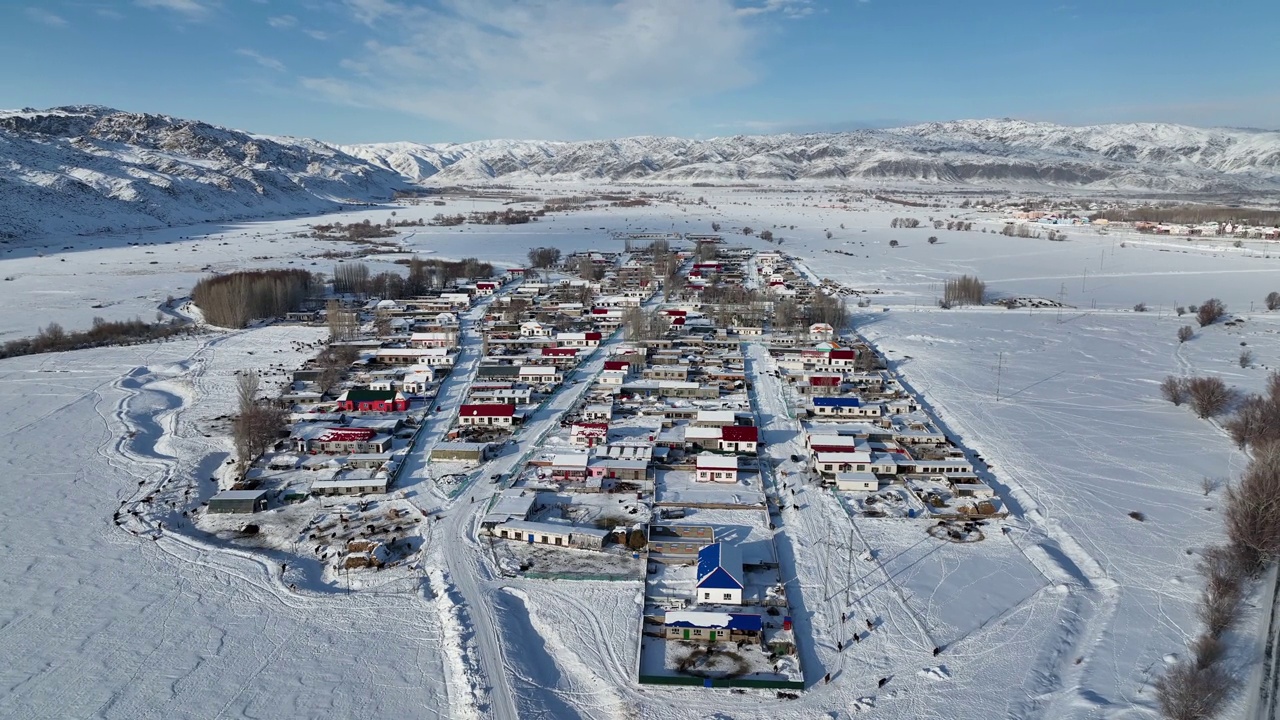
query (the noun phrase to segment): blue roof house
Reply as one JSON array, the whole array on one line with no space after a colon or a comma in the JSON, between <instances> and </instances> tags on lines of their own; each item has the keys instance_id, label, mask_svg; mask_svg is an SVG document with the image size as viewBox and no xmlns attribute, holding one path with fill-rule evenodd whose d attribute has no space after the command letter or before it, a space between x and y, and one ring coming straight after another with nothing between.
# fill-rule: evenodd
<instances>
[{"instance_id":1,"label":"blue roof house","mask_svg":"<svg viewBox=\"0 0 1280 720\"><path fill-rule=\"evenodd\" d=\"M736 547L717 542L703 548L698 552L696 594L696 603L703 605L741 605L743 592L745 586L742 561Z\"/></svg>"}]
</instances>

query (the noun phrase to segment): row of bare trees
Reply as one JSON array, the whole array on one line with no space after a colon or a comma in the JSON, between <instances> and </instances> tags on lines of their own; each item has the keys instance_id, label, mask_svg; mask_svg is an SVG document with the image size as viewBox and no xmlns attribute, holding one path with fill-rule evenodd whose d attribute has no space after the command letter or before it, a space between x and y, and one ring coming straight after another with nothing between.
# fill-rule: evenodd
<instances>
[{"instance_id":1,"label":"row of bare trees","mask_svg":"<svg viewBox=\"0 0 1280 720\"><path fill-rule=\"evenodd\" d=\"M471 257L456 261L436 259L425 260L415 255L407 260L401 260L396 263L407 265L407 276L396 272L385 272L373 274L364 262L344 262L335 266L333 276L334 293L349 294L363 297L398 298L412 297L424 294L430 290L444 287L455 280L491 277L494 273L493 264Z\"/></svg>"},{"instance_id":2,"label":"row of bare trees","mask_svg":"<svg viewBox=\"0 0 1280 720\"><path fill-rule=\"evenodd\" d=\"M1226 489L1224 517L1228 543L1209 547L1202 554L1198 569L1205 582L1196 611L1205 629L1191 644L1191 656L1172 665L1155 684L1161 712L1172 720L1197 720L1216 717L1222 712L1237 682L1219 663L1225 651L1223 637L1239 620L1247 591L1247 583L1269 564L1280 560L1280 373L1270 375L1265 392L1245 398L1225 427L1239 446L1252 452L1252 461L1239 481ZM1204 485L1206 496L1215 484L1207 480ZM1214 397L1223 395L1223 387L1213 389ZM1173 387L1169 379L1162 388Z\"/></svg>"},{"instance_id":3,"label":"row of bare trees","mask_svg":"<svg viewBox=\"0 0 1280 720\"><path fill-rule=\"evenodd\" d=\"M986 283L974 276L963 275L958 278L947 279L944 283L944 291L942 303L944 307L969 304L980 305L984 303L986 292Z\"/></svg>"},{"instance_id":4,"label":"row of bare trees","mask_svg":"<svg viewBox=\"0 0 1280 720\"><path fill-rule=\"evenodd\" d=\"M205 278L199 281L192 290L192 299L202 312L207 322L221 327L242 328L254 320L277 317L300 308L318 289L315 276L303 269L274 269L268 270L245 271Z\"/></svg>"},{"instance_id":5,"label":"row of bare trees","mask_svg":"<svg viewBox=\"0 0 1280 720\"><path fill-rule=\"evenodd\" d=\"M154 341L193 331L194 326L182 323L175 319L170 322L147 323L138 318L122 321L107 321L100 317L94 317L90 330L69 332L57 323L51 323L38 331L35 336L7 341L0 346L0 359L26 355L114 345L123 345Z\"/></svg>"}]
</instances>

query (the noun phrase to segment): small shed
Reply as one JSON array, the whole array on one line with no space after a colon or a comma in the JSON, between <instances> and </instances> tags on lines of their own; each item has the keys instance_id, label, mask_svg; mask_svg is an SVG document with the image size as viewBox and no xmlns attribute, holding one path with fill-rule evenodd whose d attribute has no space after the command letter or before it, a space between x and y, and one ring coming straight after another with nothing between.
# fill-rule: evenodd
<instances>
[{"instance_id":1,"label":"small shed","mask_svg":"<svg viewBox=\"0 0 1280 720\"><path fill-rule=\"evenodd\" d=\"M226 490L215 495L209 500L208 513L254 513L267 509L267 490Z\"/></svg>"}]
</instances>

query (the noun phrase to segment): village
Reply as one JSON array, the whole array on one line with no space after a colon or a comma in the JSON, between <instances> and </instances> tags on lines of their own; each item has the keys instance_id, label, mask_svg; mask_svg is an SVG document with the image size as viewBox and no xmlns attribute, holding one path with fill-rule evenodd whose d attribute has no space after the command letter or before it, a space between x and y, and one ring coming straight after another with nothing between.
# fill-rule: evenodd
<instances>
[{"instance_id":1,"label":"village","mask_svg":"<svg viewBox=\"0 0 1280 720\"><path fill-rule=\"evenodd\" d=\"M458 500L491 569L498 576L550 581L605 580L643 583L636 664L639 683L806 689L800 646L807 642L792 614L801 593L793 558L777 546L807 492L831 493L851 518L910 520L901 530L956 543L980 542L987 519L1004 517L1003 506L994 489L980 481L965 449L956 446L870 345L848 330L848 314L830 286L784 253L735 247L720 236L632 233L619 250L576 253L544 268L511 268L494 277L459 280L429 295L408 298L340 297L321 308L291 313L286 321L331 327L329 346L292 376L284 392L268 401L287 411L288 433L244 471L217 478L221 488L193 518L199 528L239 544L288 551L300 562L319 562L326 582L349 592L392 568L418 572L444 508ZM869 619L840 639L852 647L876 628Z\"/></svg>"}]
</instances>

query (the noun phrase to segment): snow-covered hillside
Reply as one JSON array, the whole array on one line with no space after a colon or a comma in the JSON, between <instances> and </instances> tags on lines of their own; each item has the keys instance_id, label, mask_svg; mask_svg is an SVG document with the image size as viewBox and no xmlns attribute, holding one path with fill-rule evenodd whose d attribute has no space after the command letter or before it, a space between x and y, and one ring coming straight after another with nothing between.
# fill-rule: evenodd
<instances>
[{"instance_id":1,"label":"snow-covered hillside","mask_svg":"<svg viewBox=\"0 0 1280 720\"><path fill-rule=\"evenodd\" d=\"M411 181L468 182L497 178L508 180L643 180L657 182L819 180L863 179L995 184L1039 184L1184 192L1248 191L1280 188L1280 132L1227 129L1204 129L1168 124L1131 124L1073 127L1008 120L974 120L832 134L739 136L701 140L655 137L583 142L507 141L427 145L404 143L340 146L341 150L402 174Z\"/></svg>"},{"instance_id":2,"label":"snow-covered hillside","mask_svg":"<svg viewBox=\"0 0 1280 720\"><path fill-rule=\"evenodd\" d=\"M330 211L342 203L388 199L404 182L398 175L349 156L326 144L304 139L256 136L203 123L158 115L128 113L96 106L78 106L39 111L0 112L0 237L23 237L61 233L81 233Z\"/></svg>"}]
</instances>

